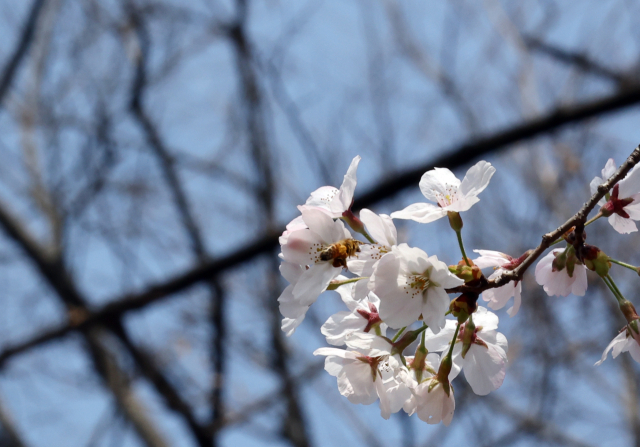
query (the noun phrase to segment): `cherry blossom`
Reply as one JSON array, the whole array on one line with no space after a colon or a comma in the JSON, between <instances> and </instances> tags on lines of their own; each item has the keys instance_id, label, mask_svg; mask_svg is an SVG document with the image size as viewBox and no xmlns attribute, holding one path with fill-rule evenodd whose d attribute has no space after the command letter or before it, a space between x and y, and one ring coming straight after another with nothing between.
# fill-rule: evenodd
<instances>
[{"instance_id":1,"label":"cherry blossom","mask_svg":"<svg viewBox=\"0 0 640 447\"><path fill-rule=\"evenodd\" d=\"M296 299L293 294L293 290L298 280L305 270L304 266L285 261L282 261L280 268L281 275L291 284L287 286L278 299L279 303L279 309L284 318L281 325L282 332L285 332L286 336L290 336L301 323L304 319L309 306Z\"/></svg>"},{"instance_id":2,"label":"cherry blossom","mask_svg":"<svg viewBox=\"0 0 640 447\"><path fill-rule=\"evenodd\" d=\"M512 317L516 315L521 305L521 294L522 286L519 281L511 281L503 286L496 288L487 289L482 294L484 301L489 302L488 307L494 310L498 310L504 307L512 296L514 298L513 305L507 311L508 315ZM488 250L473 250L482 256L473 260L473 263L481 269L494 266L495 271L487 278L490 280L497 278L507 271L517 267L517 260L510 256L500 252Z\"/></svg>"},{"instance_id":3,"label":"cherry blossom","mask_svg":"<svg viewBox=\"0 0 640 447\"><path fill-rule=\"evenodd\" d=\"M374 272L369 281L369 287L380 299L380 316L384 322L394 329L407 326L416 321L422 315L425 322L436 332L445 325L445 316L449 303L449 298L445 289L462 285L464 281L451 274L446 264L438 260L436 256L429 257L422 249L410 247L406 244L401 244L393 247L392 251L384 255L376 265Z\"/></svg>"},{"instance_id":4,"label":"cherry blossom","mask_svg":"<svg viewBox=\"0 0 640 447\"><path fill-rule=\"evenodd\" d=\"M361 252L357 254L356 258L352 258L348 260L348 267L351 272L361 277L369 278L373 272L375 264L380 260L383 255L391 251L393 246L397 245L397 231L392 219L387 215L384 214L378 215L367 209L360 210L360 218L370 235L376 243L361 246ZM368 279L358 281L354 289L354 298L361 299L366 296L368 292Z\"/></svg>"},{"instance_id":5,"label":"cherry blossom","mask_svg":"<svg viewBox=\"0 0 640 447\"><path fill-rule=\"evenodd\" d=\"M356 156L352 161L344 177L342 185L339 189L331 186L324 186L312 192L305 204L298 207L301 212L307 209L317 209L324 212L333 218L341 218L344 212L350 209L353 199L355 189L357 182L356 171L361 158L360 156Z\"/></svg>"},{"instance_id":6,"label":"cherry blossom","mask_svg":"<svg viewBox=\"0 0 640 447\"><path fill-rule=\"evenodd\" d=\"M406 413L410 416L417 412L418 417L429 424L437 424L441 422L446 426L450 425L455 409L455 403L453 387L449 385L450 392L447 394L445 388L432 371L437 371L440 365L441 357L435 354L428 354L427 361L428 367L432 370L426 369L421 383L417 383L415 376L411 377L411 397L404 403L403 408Z\"/></svg>"},{"instance_id":7,"label":"cherry blossom","mask_svg":"<svg viewBox=\"0 0 640 447\"><path fill-rule=\"evenodd\" d=\"M606 217L613 228L618 232L622 234L626 234L637 231L637 227L634 221L640 220L640 165L636 165L624 178L615 185L609 194L598 202L601 207L601 213ZM615 173L617 168L613 159L609 159L602 171L602 177L595 177L590 184L591 193L595 194L599 185L603 183Z\"/></svg>"},{"instance_id":8,"label":"cherry blossom","mask_svg":"<svg viewBox=\"0 0 640 447\"><path fill-rule=\"evenodd\" d=\"M477 311L472 314L473 326L468 322L462 325L455 342L452 354L453 366L448 378L451 382L462 370L473 391L478 395L486 395L500 387L504 379L506 372L508 343L506 337L497 331L499 319L496 315L479 305ZM445 328L436 335L428 328L425 333L425 347L430 351L447 352L458 322L452 320L447 320Z\"/></svg>"},{"instance_id":9,"label":"cherry blossom","mask_svg":"<svg viewBox=\"0 0 640 447\"><path fill-rule=\"evenodd\" d=\"M594 364L598 366L604 362L609 352L612 351L612 357L616 358L620 353L628 351L632 357L636 362L640 363L640 336L637 331L633 329L630 325L627 325L619 335L614 338L606 348L600 360Z\"/></svg>"},{"instance_id":10,"label":"cherry blossom","mask_svg":"<svg viewBox=\"0 0 640 447\"><path fill-rule=\"evenodd\" d=\"M350 234L341 221L335 221L325 213L317 210L305 210L302 214L303 221L309 227L291 232L282 248L282 257L285 262L296 265L305 266L298 269L295 274L291 273L294 269L288 265L282 271L283 275L291 284L281 295L279 299L284 317L294 321L283 322L283 328L289 336L303 319L307 309L327 287L332 279L340 274L342 265L346 265L346 259L332 257L326 261L322 259L324 253L335 244L351 238Z\"/></svg>"},{"instance_id":11,"label":"cherry blossom","mask_svg":"<svg viewBox=\"0 0 640 447\"><path fill-rule=\"evenodd\" d=\"M336 348L319 348L312 354L327 356L325 362L325 370L331 375L336 377L340 393L346 397L354 404L370 405L379 398L382 418L388 419L392 413L399 411L411 394L408 385L408 371L382 344L378 343L378 348L367 351L361 350L344 350ZM349 347L353 346L349 339L346 343ZM380 336L376 338L383 340Z\"/></svg>"},{"instance_id":12,"label":"cherry blossom","mask_svg":"<svg viewBox=\"0 0 640 447\"><path fill-rule=\"evenodd\" d=\"M371 330L377 328L381 336L385 335L386 331L387 325L383 323L378 314L379 298L371 292L366 298L360 301L353 299L353 293L354 283L339 286L336 290L340 295L343 301L349 309L349 311L341 311L331 316L324 324L321 328L321 332L326 338L328 343L335 346L340 346L344 344L346 339L355 332L359 331L367 333Z\"/></svg>"},{"instance_id":13,"label":"cherry blossom","mask_svg":"<svg viewBox=\"0 0 640 447\"><path fill-rule=\"evenodd\" d=\"M461 182L448 168L436 168L425 173L422 177L419 184L421 191L426 198L437 205L426 203L415 203L400 211L392 213L391 217L397 219L409 219L422 223L428 223L446 216L448 212L459 212L466 211L479 201L477 196L487 187L495 169L491 164L485 161L480 161L470 168Z\"/></svg>"},{"instance_id":14,"label":"cherry blossom","mask_svg":"<svg viewBox=\"0 0 640 447\"><path fill-rule=\"evenodd\" d=\"M559 270L554 266L554 261L558 255L563 252L563 249L555 249L540 260L536 266L535 277L538 284L542 285L546 293L550 296L567 296L572 293L578 296L584 296L587 288L587 282L586 267L576 261L573 265L573 272L569 272L571 266L563 268Z\"/></svg>"}]
</instances>

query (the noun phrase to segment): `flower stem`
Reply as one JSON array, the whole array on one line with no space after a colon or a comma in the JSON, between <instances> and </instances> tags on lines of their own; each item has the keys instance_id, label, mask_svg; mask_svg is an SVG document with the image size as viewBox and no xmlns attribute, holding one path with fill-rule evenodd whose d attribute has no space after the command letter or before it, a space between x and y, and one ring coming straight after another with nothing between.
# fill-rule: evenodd
<instances>
[{"instance_id":1,"label":"flower stem","mask_svg":"<svg viewBox=\"0 0 640 447\"><path fill-rule=\"evenodd\" d=\"M370 243L375 244L377 243L368 233L365 229L361 229L363 230L360 232Z\"/></svg>"},{"instance_id":2,"label":"flower stem","mask_svg":"<svg viewBox=\"0 0 640 447\"><path fill-rule=\"evenodd\" d=\"M392 340L392 343L396 341L405 330L406 329L406 325L405 327L403 327L399 330L398 331L394 336Z\"/></svg>"},{"instance_id":3,"label":"flower stem","mask_svg":"<svg viewBox=\"0 0 640 447\"><path fill-rule=\"evenodd\" d=\"M327 290L335 290L339 287L346 284L353 283L359 281L363 279L367 279L370 277L357 277L339 281L332 281L327 288Z\"/></svg>"},{"instance_id":4,"label":"flower stem","mask_svg":"<svg viewBox=\"0 0 640 447\"><path fill-rule=\"evenodd\" d=\"M420 347L424 349L426 348L425 345L425 332L424 330L421 334L421 340ZM423 321L423 327L426 329L428 326Z\"/></svg>"},{"instance_id":5,"label":"flower stem","mask_svg":"<svg viewBox=\"0 0 640 447\"><path fill-rule=\"evenodd\" d=\"M602 278L605 283L609 288L613 294L616 299L619 303L625 301L624 297L623 297L610 275L607 275L603 277Z\"/></svg>"},{"instance_id":6,"label":"flower stem","mask_svg":"<svg viewBox=\"0 0 640 447\"><path fill-rule=\"evenodd\" d=\"M456 231L456 233L460 249L464 260L468 267L472 265L467 257L464 247L461 234L461 231Z\"/></svg>"},{"instance_id":7,"label":"flower stem","mask_svg":"<svg viewBox=\"0 0 640 447\"><path fill-rule=\"evenodd\" d=\"M456 327L453 338L451 342L447 356L451 359L452 359L452 354L453 348L459 332L460 326L460 322Z\"/></svg>"},{"instance_id":8,"label":"flower stem","mask_svg":"<svg viewBox=\"0 0 640 447\"><path fill-rule=\"evenodd\" d=\"M624 262L616 260L612 258L609 258L610 263L611 262L627 268L636 272L638 272L638 268L634 266Z\"/></svg>"},{"instance_id":9,"label":"flower stem","mask_svg":"<svg viewBox=\"0 0 640 447\"><path fill-rule=\"evenodd\" d=\"M602 212L598 212L594 217L586 222L584 226L586 227L587 226L599 219L600 217L604 217L603 216Z\"/></svg>"}]
</instances>

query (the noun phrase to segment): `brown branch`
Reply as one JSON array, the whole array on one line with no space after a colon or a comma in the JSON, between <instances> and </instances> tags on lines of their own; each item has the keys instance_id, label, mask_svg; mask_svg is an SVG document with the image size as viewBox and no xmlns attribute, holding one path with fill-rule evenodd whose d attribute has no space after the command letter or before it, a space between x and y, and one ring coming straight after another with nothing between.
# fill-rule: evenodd
<instances>
[{"instance_id":1,"label":"brown branch","mask_svg":"<svg viewBox=\"0 0 640 447\"><path fill-rule=\"evenodd\" d=\"M539 258L541 254L568 231L573 227L576 227L576 238L580 241L586 220L588 216L600 199L602 199L615 184L623 178L640 160L640 144L630 155L627 159L613 175L609 179L599 186L596 192L583 206L577 213L556 229L543 235L541 243L534 249L530 253L518 267L510 271L506 271L496 278L485 282L481 285L476 287L464 285L450 289L446 289L448 293L468 292L480 293L485 290L502 286L511 281L517 280L521 280L526 270Z\"/></svg>"}]
</instances>

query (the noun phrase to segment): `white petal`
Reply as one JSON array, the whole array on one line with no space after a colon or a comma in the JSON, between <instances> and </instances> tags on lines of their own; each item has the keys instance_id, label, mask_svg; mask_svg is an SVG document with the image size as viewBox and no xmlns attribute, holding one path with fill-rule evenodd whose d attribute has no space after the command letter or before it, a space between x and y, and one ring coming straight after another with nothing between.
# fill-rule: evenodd
<instances>
[{"instance_id":1,"label":"white petal","mask_svg":"<svg viewBox=\"0 0 640 447\"><path fill-rule=\"evenodd\" d=\"M619 198L621 199L630 197L633 195L640 193L640 166L636 164L632 169L619 183Z\"/></svg>"},{"instance_id":2,"label":"white petal","mask_svg":"<svg viewBox=\"0 0 640 447\"><path fill-rule=\"evenodd\" d=\"M640 220L640 194L637 194L630 197L634 199L634 201L622 209L629 215L632 220Z\"/></svg>"},{"instance_id":3,"label":"white petal","mask_svg":"<svg viewBox=\"0 0 640 447\"><path fill-rule=\"evenodd\" d=\"M305 267L299 264L283 261L280 266L279 269L282 275L288 282L292 284L296 282L300 277L305 270Z\"/></svg>"},{"instance_id":4,"label":"white petal","mask_svg":"<svg viewBox=\"0 0 640 447\"><path fill-rule=\"evenodd\" d=\"M336 197L339 191L338 189L332 186L323 186L312 192L310 196L307 200L305 204L306 206L315 207L320 207L324 208L328 210L329 203Z\"/></svg>"},{"instance_id":5,"label":"white petal","mask_svg":"<svg viewBox=\"0 0 640 447\"><path fill-rule=\"evenodd\" d=\"M609 352L612 349L617 345L622 344L626 341L626 333L622 332L611 341L604 351L600 360L600 361L596 362L594 366L598 366L604 362Z\"/></svg>"},{"instance_id":6,"label":"white petal","mask_svg":"<svg viewBox=\"0 0 640 447\"><path fill-rule=\"evenodd\" d=\"M475 394L480 395L486 395L500 387L505 377L507 357L505 352L500 348L490 344L485 347L474 344L470 348L466 355L463 369L467 380Z\"/></svg>"},{"instance_id":7,"label":"white petal","mask_svg":"<svg viewBox=\"0 0 640 447\"><path fill-rule=\"evenodd\" d=\"M426 301L422 307L422 313L424 321L432 330L436 334L443 328L445 327L445 314L448 309L450 300L444 289L437 287L428 287L426 295Z\"/></svg>"},{"instance_id":8,"label":"white petal","mask_svg":"<svg viewBox=\"0 0 640 447\"><path fill-rule=\"evenodd\" d=\"M475 197L487 187L492 177L496 170L491 164L485 161L480 161L468 170L460 186L460 192L463 197Z\"/></svg>"},{"instance_id":9,"label":"white petal","mask_svg":"<svg viewBox=\"0 0 640 447\"><path fill-rule=\"evenodd\" d=\"M444 328L436 334L429 327L425 332L425 346L429 352L441 352L448 349L454 332L457 325L457 322L453 320L447 320Z\"/></svg>"},{"instance_id":10,"label":"white petal","mask_svg":"<svg viewBox=\"0 0 640 447\"><path fill-rule=\"evenodd\" d=\"M415 203L400 211L392 212L391 217L395 219L409 219L421 223L430 223L447 215L447 211L444 209L434 205L426 203Z\"/></svg>"},{"instance_id":11,"label":"white petal","mask_svg":"<svg viewBox=\"0 0 640 447\"><path fill-rule=\"evenodd\" d=\"M397 232L392 220L387 215L378 215L367 209L362 209L360 212L360 218L365 225L367 230L373 239L380 244L389 247L397 244Z\"/></svg>"},{"instance_id":12,"label":"white petal","mask_svg":"<svg viewBox=\"0 0 640 447\"><path fill-rule=\"evenodd\" d=\"M491 331L496 330L498 326L499 320L498 316L492 312L488 311L485 307L479 305L476 311L472 316L475 326L483 326L483 331Z\"/></svg>"},{"instance_id":13,"label":"white petal","mask_svg":"<svg viewBox=\"0 0 640 447\"><path fill-rule=\"evenodd\" d=\"M304 304L311 305L323 291L325 291L331 280L340 273L340 268L334 268L330 263L321 263L313 266L304 272L296 284L293 290L294 297Z\"/></svg>"},{"instance_id":14,"label":"white petal","mask_svg":"<svg viewBox=\"0 0 640 447\"><path fill-rule=\"evenodd\" d=\"M321 328L321 333L325 336L328 343L335 346L339 346L343 345L346 337L358 330L363 330L368 322L357 313L353 313L349 311L342 311L330 316Z\"/></svg>"},{"instance_id":15,"label":"white petal","mask_svg":"<svg viewBox=\"0 0 640 447\"><path fill-rule=\"evenodd\" d=\"M356 173L358 165L361 159L361 156L356 156L352 161L344 178L337 199L331 202L330 207L331 211L340 214L350 208L352 202L357 181Z\"/></svg>"},{"instance_id":16,"label":"white petal","mask_svg":"<svg viewBox=\"0 0 640 447\"><path fill-rule=\"evenodd\" d=\"M615 213L608 217L608 220L611 225L618 233L623 234L628 234L637 231L637 228L635 222L629 218L625 218Z\"/></svg>"},{"instance_id":17,"label":"white petal","mask_svg":"<svg viewBox=\"0 0 640 447\"><path fill-rule=\"evenodd\" d=\"M322 211L317 209L306 209L302 211L302 218L309 229L318 235L325 244L331 244L343 239L350 237L350 233L346 230L341 220L335 221L332 218Z\"/></svg>"},{"instance_id":18,"label":"white petal","mask_svg":"<svg viewBox=\"0 0 640 447\"><path fill-rule=\"evenodd\" d=\"M580 265L576 265L574 272L574 281L570 292L577 296L584 296L586 292L588 284L586 271L586 267Z\"/></svg>"},{"instance_id":19,"label":"white petal","mask_svg":"<svg viewBox=\"0 0 640 447\"><path fill-rule=\"evenodd\" d=\"M601 172L602 174L603 182L607 180L616 172L617 168L617 166L613 158L609 158L605 166Z\"/></svg>"}]
</instances>

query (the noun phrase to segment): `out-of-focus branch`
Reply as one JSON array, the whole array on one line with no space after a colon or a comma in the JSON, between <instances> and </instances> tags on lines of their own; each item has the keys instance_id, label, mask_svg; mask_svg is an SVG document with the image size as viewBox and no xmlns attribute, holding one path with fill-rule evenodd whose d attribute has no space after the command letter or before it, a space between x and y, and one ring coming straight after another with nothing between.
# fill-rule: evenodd
<instances>
[{"instance_id":1,"label":"out-of-focus branch","mask_svg":"<svg viewBox=\"0 0 640 447\"><path fill-rule=\"evenodd\" d=\"M4 404L0 401L0 423L2 427L4 438L8 438L10 443L8 447L27 447L27 445L22 438L16 429L13 419L9 411Z\"/></svg>"},{"instance_id":2,"label":"out-of-focus branch","mask_svg":"<svg viewBox=\"0 0 640 447\"><path fill-rule=\"evenodd\" d=\"M576 67L583 71L612 81L620 85L627 81L627 77L620 73L610 69L594 61L585 54L566 50L553 46L533 36L524 36L523 39L526 45L530 48L568 65Z\"/></svg>"},{"instance_id":3,"label":"out-of-focus branch","mask_svg":"<svg viewBox=\"0 0 640 447\"><path fill-rule=\"evenodd\" d=\"M28 233L24 225L19 222L0 203L0 227L26 252L27 256L36 266L42 275L68 308L70 317L74 315L84 315L86 301L71 279L62 262L62 258L48 254L42 250ZM99 326L90 328L85 334L94 364L105 383L113 392L124 413L131 421L139 434L149 447L163 447L167 446L160 431L146 416L146 411L131 389L122 385L122 377L126 376L119 368L117 364L108 360L111 355L107 348L103 345Z\"/></svg>"},{"instance_id":4,"label":"out-of-focus branch","mask_svg":"<svg viewBox=\"0 0 640 447\"><path fill-rule=\"evenodd\" d=\"M504 150L508 145L552 131L564 125L607 113L640 103L640 85L605 98L568 108L559 108L547 115L488 137L466 143L428 163L397 175L379 184L358 198L354 203L354 209L367 207L391 197L408 187L415 187L423 173L435 167L444 167L455 169L483 156ZM0 363L17 354L45 342L58 338L73 330L87 327L102 321L107 321L129 311L143 308L147 305L189 288L195 284L208 279L258 256L271 252L278 244L279 232L275 231L227 255L210 260L168 280L151 286L141 293L125 295L87 315L86 319L79 324L73 324L53 329L37 336L35 338L6 349L0 356Z\"/></svg>"},{"instance_id":5,"label":"out-of-focus branch","mask_svg":"<svg viewBox=\"0 0 640 447\"><path fill-rule=\"evenodd\" d=\"M249 139L250 154L258 181L255 194L261 217L261 227L268 231L273 231L277 226L274 210L275 194L275 183L272 165L274 155L270 149L264 113L265 106L261 89L257 77L252 45L247 32L247 12L248 6L246 0L236 0L236 20L228 29L228 37L234 48L237 73L240 79L240 89L244 116ZM308 447L310 443L308 438L306 425L299 396L299 385L293 380L289 367L289 357L280 324L280 314L276 297L279 293L279 276L277 259L274 255L267 267L267 285L263 296L270 315L270 335L272 350L271 367L283 383L282 397L286 400L286 411L282 419L281 435L297 447Z\"/></svg>"},{"instance_id":6,"label":"out-of-focus branch","mask_svg":"<svg viewBox=\"0 0 640 447\"><path fill-rule=\"evenodd\" d=\"M16 72L28 51L34 37L39 17L44 5L45 0L34 0L17 46L16 47L11 57L4 68L0 77L0 108L1 108L4 98L13 81Z\"/></svg>"},{"instance_id":7,"label":"out-of-focus branch","mask_svg":"<svg viewBox=\"0 0 640 447\"><path fill-rule=\"evenodd\" d=\"M165 145L156 126L149 115L145 111L143 103L144 95L147 85L147 60L150 44L150 37L141 16L132 8L130 12L130 18L133 23L138 51L135 57L135 76L131 92L130 110L142 128L152 152L158 160L165 180L168 186L190 242L191 247L198 261L202 264L206 259L206 250L203 238L201 234L188 202L188 198L176 171L174 159ZM133 344L120 321L118 327L118 333L131 353L144 374L164 397L169 406L184 416L200 446L207 447L211 445L212 441L211 437L198 422L189 406L158 369L153 360ZM222 299L223 295L216 294L217 287L212 278L209 282L212 300Z\"/></svg>"}]
</instances>

